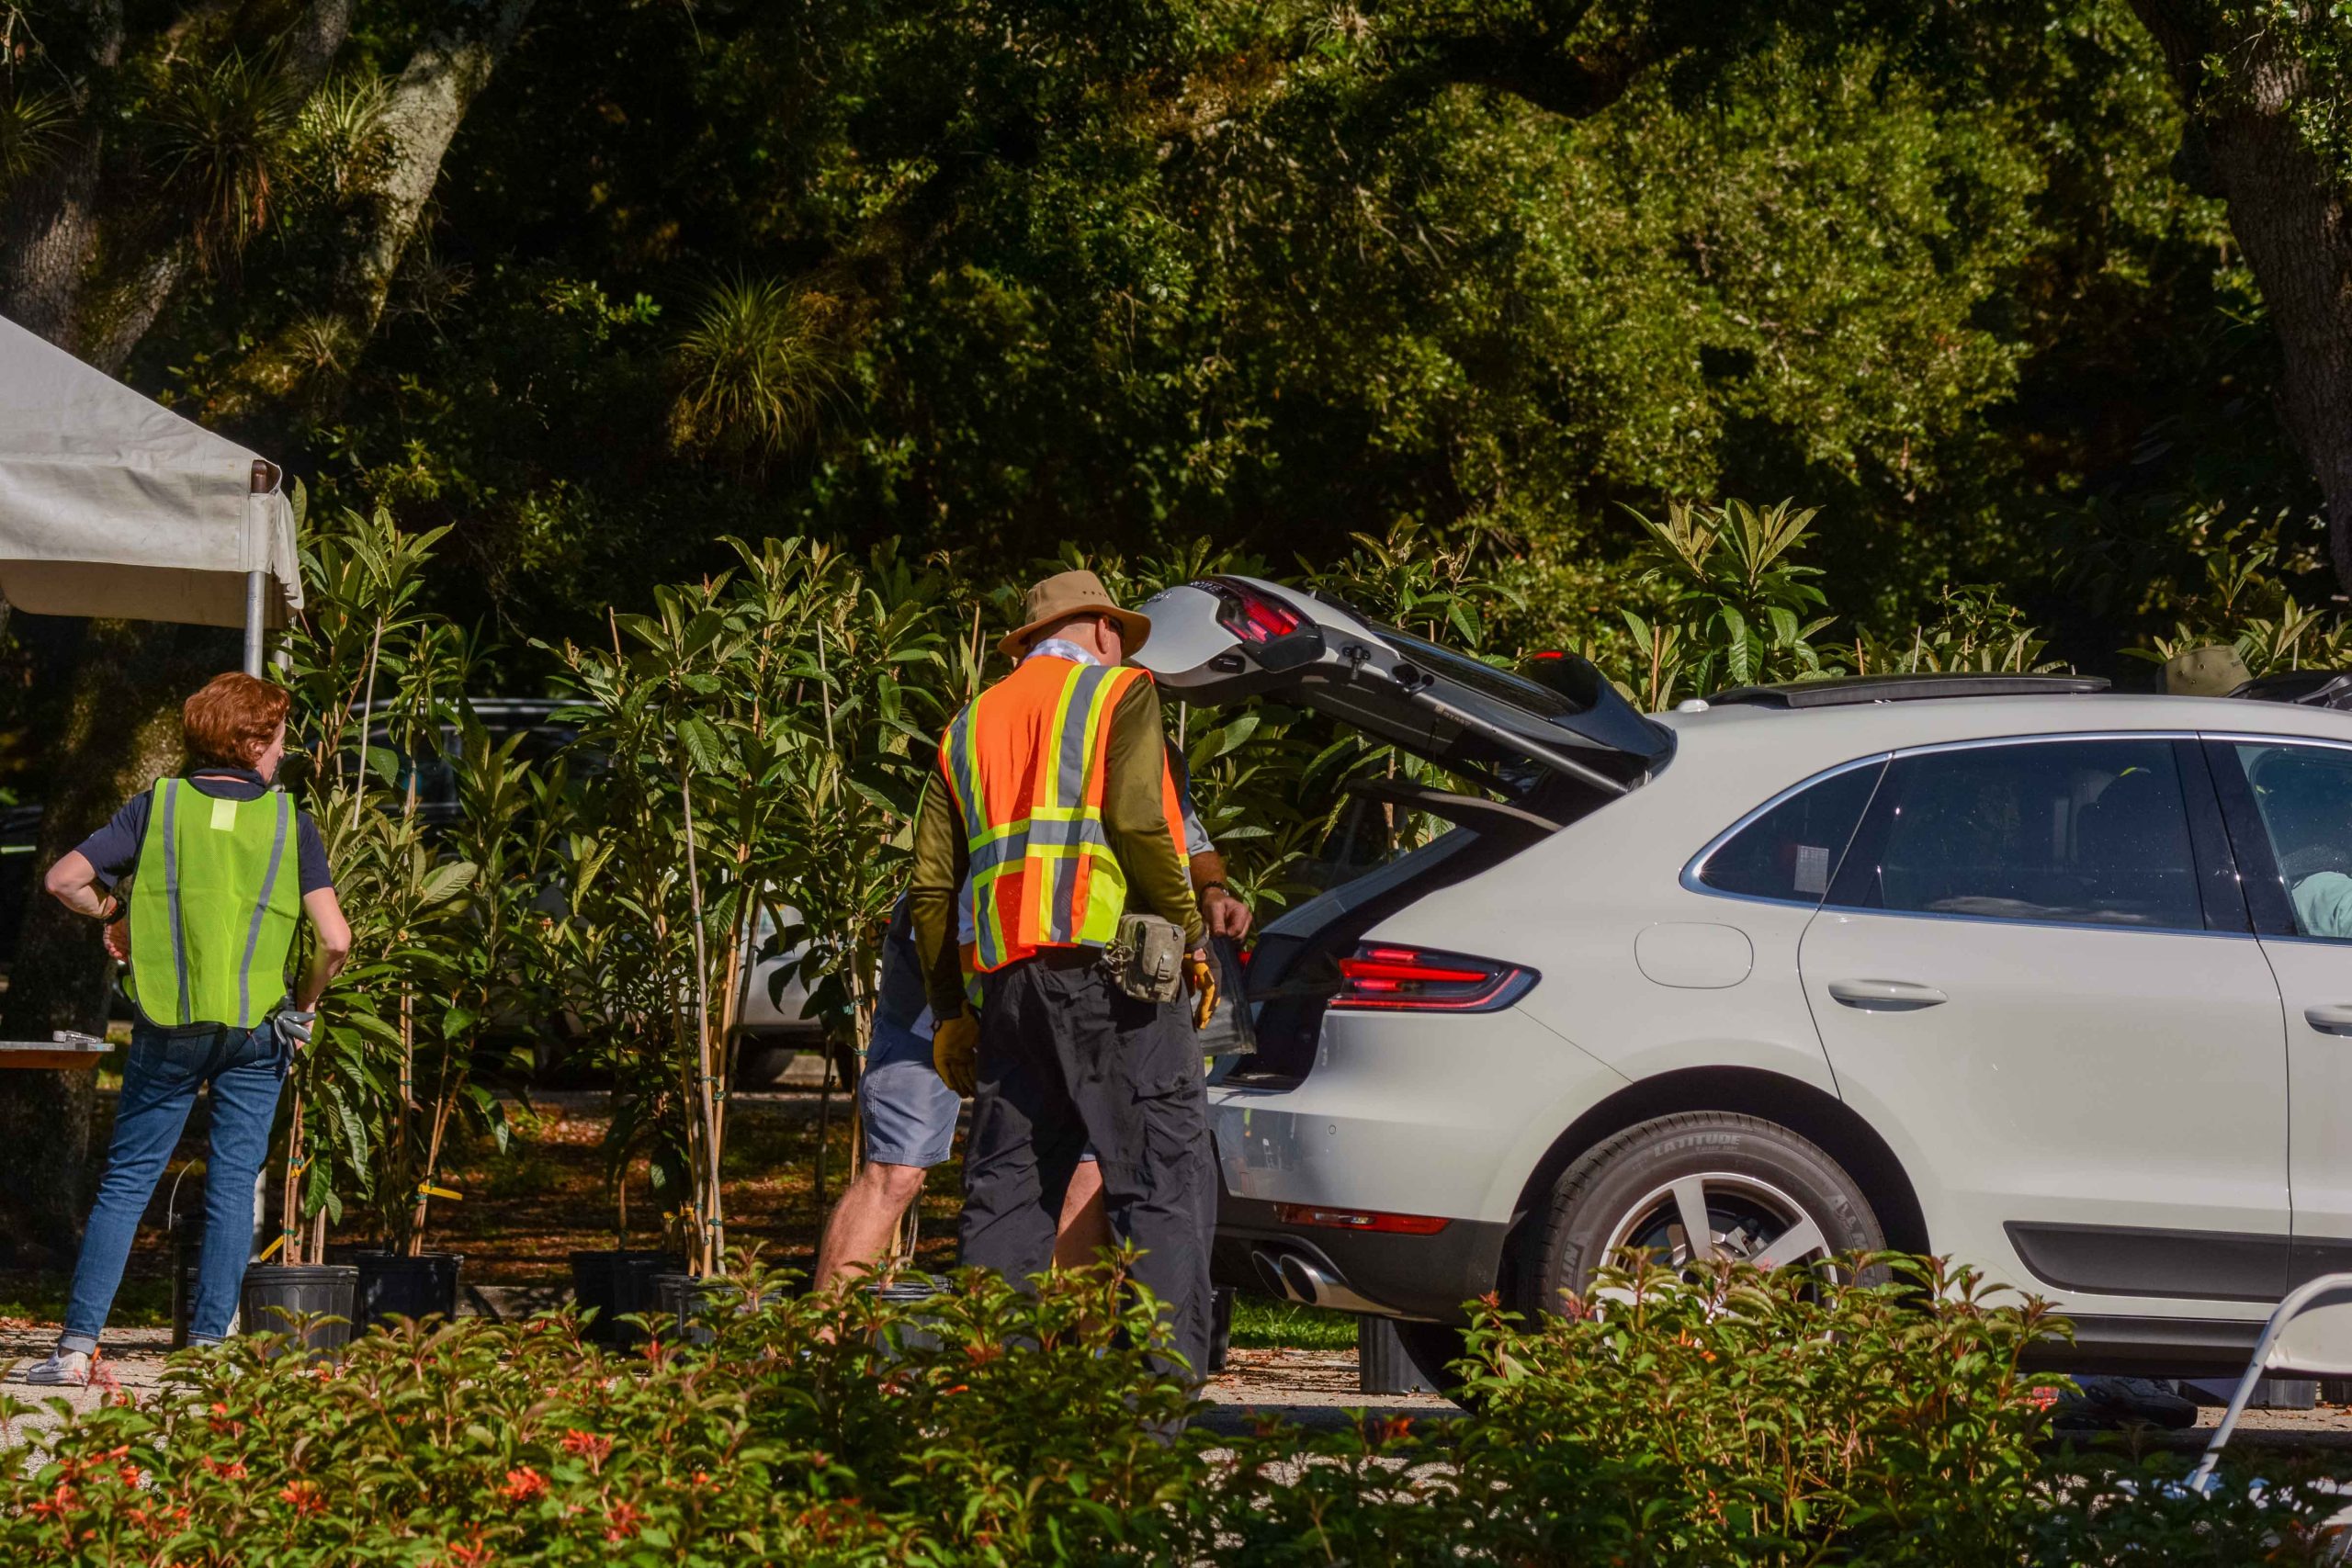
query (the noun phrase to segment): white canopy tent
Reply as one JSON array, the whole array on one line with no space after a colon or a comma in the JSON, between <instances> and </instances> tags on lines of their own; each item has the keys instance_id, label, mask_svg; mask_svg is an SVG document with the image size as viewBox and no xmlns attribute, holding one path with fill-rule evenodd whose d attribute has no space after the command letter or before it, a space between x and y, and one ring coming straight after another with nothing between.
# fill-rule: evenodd
<instances>
[{"instance_id":1,"label":"white canopy tent","mask_svg":"<svg viewBox=\"0 0 2352 1568\"><path fill-rule=\"evenodd\" d=\"M5 318L0 318L0 592L12 605L35 614L107 616L245 627L245 669L259 674L266 630L284 625L303 604L292 511L274 464L180 416Z\"/></svg>"}]
</instances>

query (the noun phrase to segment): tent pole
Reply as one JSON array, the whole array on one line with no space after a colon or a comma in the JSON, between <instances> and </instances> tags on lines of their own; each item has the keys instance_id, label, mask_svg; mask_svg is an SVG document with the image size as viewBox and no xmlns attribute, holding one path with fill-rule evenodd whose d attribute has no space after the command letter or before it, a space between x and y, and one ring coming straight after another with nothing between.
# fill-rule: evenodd
<instances>
[{"instance_id":1,"label":"tent pole","mask_svg":"<svg viewBox=\"0 0 2352 1568\"><path fill-rule=\"evenodd\" d=\"M265 596L268 572L256 570L246 573L244 630L243 668L246 674L259 678L263 672L266 629Z\"/></svg>"}]
</instances>

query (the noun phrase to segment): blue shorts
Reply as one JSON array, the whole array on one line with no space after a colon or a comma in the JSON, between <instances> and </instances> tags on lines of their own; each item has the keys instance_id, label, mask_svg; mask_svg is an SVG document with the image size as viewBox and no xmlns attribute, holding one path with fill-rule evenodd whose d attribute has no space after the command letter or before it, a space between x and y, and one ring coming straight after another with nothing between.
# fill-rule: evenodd
<instances>
[{"instance_id":1,"label":"blue shorts","mask_svg":"<svg viewBox=\"0 0 2352 1568\"><path fill-rule=\"evenodd\" d=\"M962 1099L940 1078L933 1066L931 1040L903 1026L877 1017L870 1040L858 1099L867 1160L924 1168L944 1162L950 1155Z\"/></svg>"}]
</instances>

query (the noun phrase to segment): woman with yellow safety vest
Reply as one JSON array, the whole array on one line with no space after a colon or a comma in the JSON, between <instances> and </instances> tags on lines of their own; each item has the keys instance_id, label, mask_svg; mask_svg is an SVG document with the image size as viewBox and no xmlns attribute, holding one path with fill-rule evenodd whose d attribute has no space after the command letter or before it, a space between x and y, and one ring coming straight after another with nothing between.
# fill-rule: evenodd
<instances>
[{"instance_id":1,"label":"woman with yellow safety vest","mask_svg":"<svg viewBox=\"0 0 2352 1568\"><path fill-rule=\"evenodd\" d=\"M138 1226L201 1086L211 1091L205 1218L190 1339L201 1345L224 1338L235 1312L253 1234L254 1190L292 1052L309 1040L319 998L349 953L350 938L316 826L273 781L284 750L288 693L238 672L217 677L186 702L182 727L190 769L133 799L105 827L50 868L45 888L70 908L106 923L108 949L130 959L136 1015L107 1162L77 1264L58 1348L26 1380L51 1386L85 1384ZM300 918L308 915L319 939L299 981L289 989L287 972ZM112 888L135 871L128 908Z\"/></svg>"}]
</instances>

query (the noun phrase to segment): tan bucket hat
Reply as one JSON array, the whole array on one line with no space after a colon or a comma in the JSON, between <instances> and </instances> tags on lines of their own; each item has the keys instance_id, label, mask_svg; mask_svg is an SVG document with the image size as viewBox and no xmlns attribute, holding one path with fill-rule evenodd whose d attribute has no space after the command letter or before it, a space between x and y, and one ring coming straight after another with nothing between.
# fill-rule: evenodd
<instances>
[{"instance_id":1,"label":"tan bucket hat","mask_svg":"<svg viewBox=\"0 0 2352 1568\"><path fill-rule=\"evenodd\" d=\"M1103 614L1115 619L1121 625L1125 653L1131 656L1145 644L1151 627L1148 617L1117 605L1092 570L1079 570L1062 572L1035 583L1026 593L1023 609L1023 624L999 641L999 649L1010 658L1020 659L1041 629L1060 618L1081 614Z\"/></svg>"},{"instance_id":2,"label":"tan bucket hat","mask_svg":"<svg viewBox=\"0 0 2352 1568\"><path fill-rule=\"evenodd\" d=\"M2164 666L2165 689L2167 694L2225 696L2248 682L2249 672L2233 645L2213 645L2185 651L2167 660Z\"/></svg>"}]
</instances>

